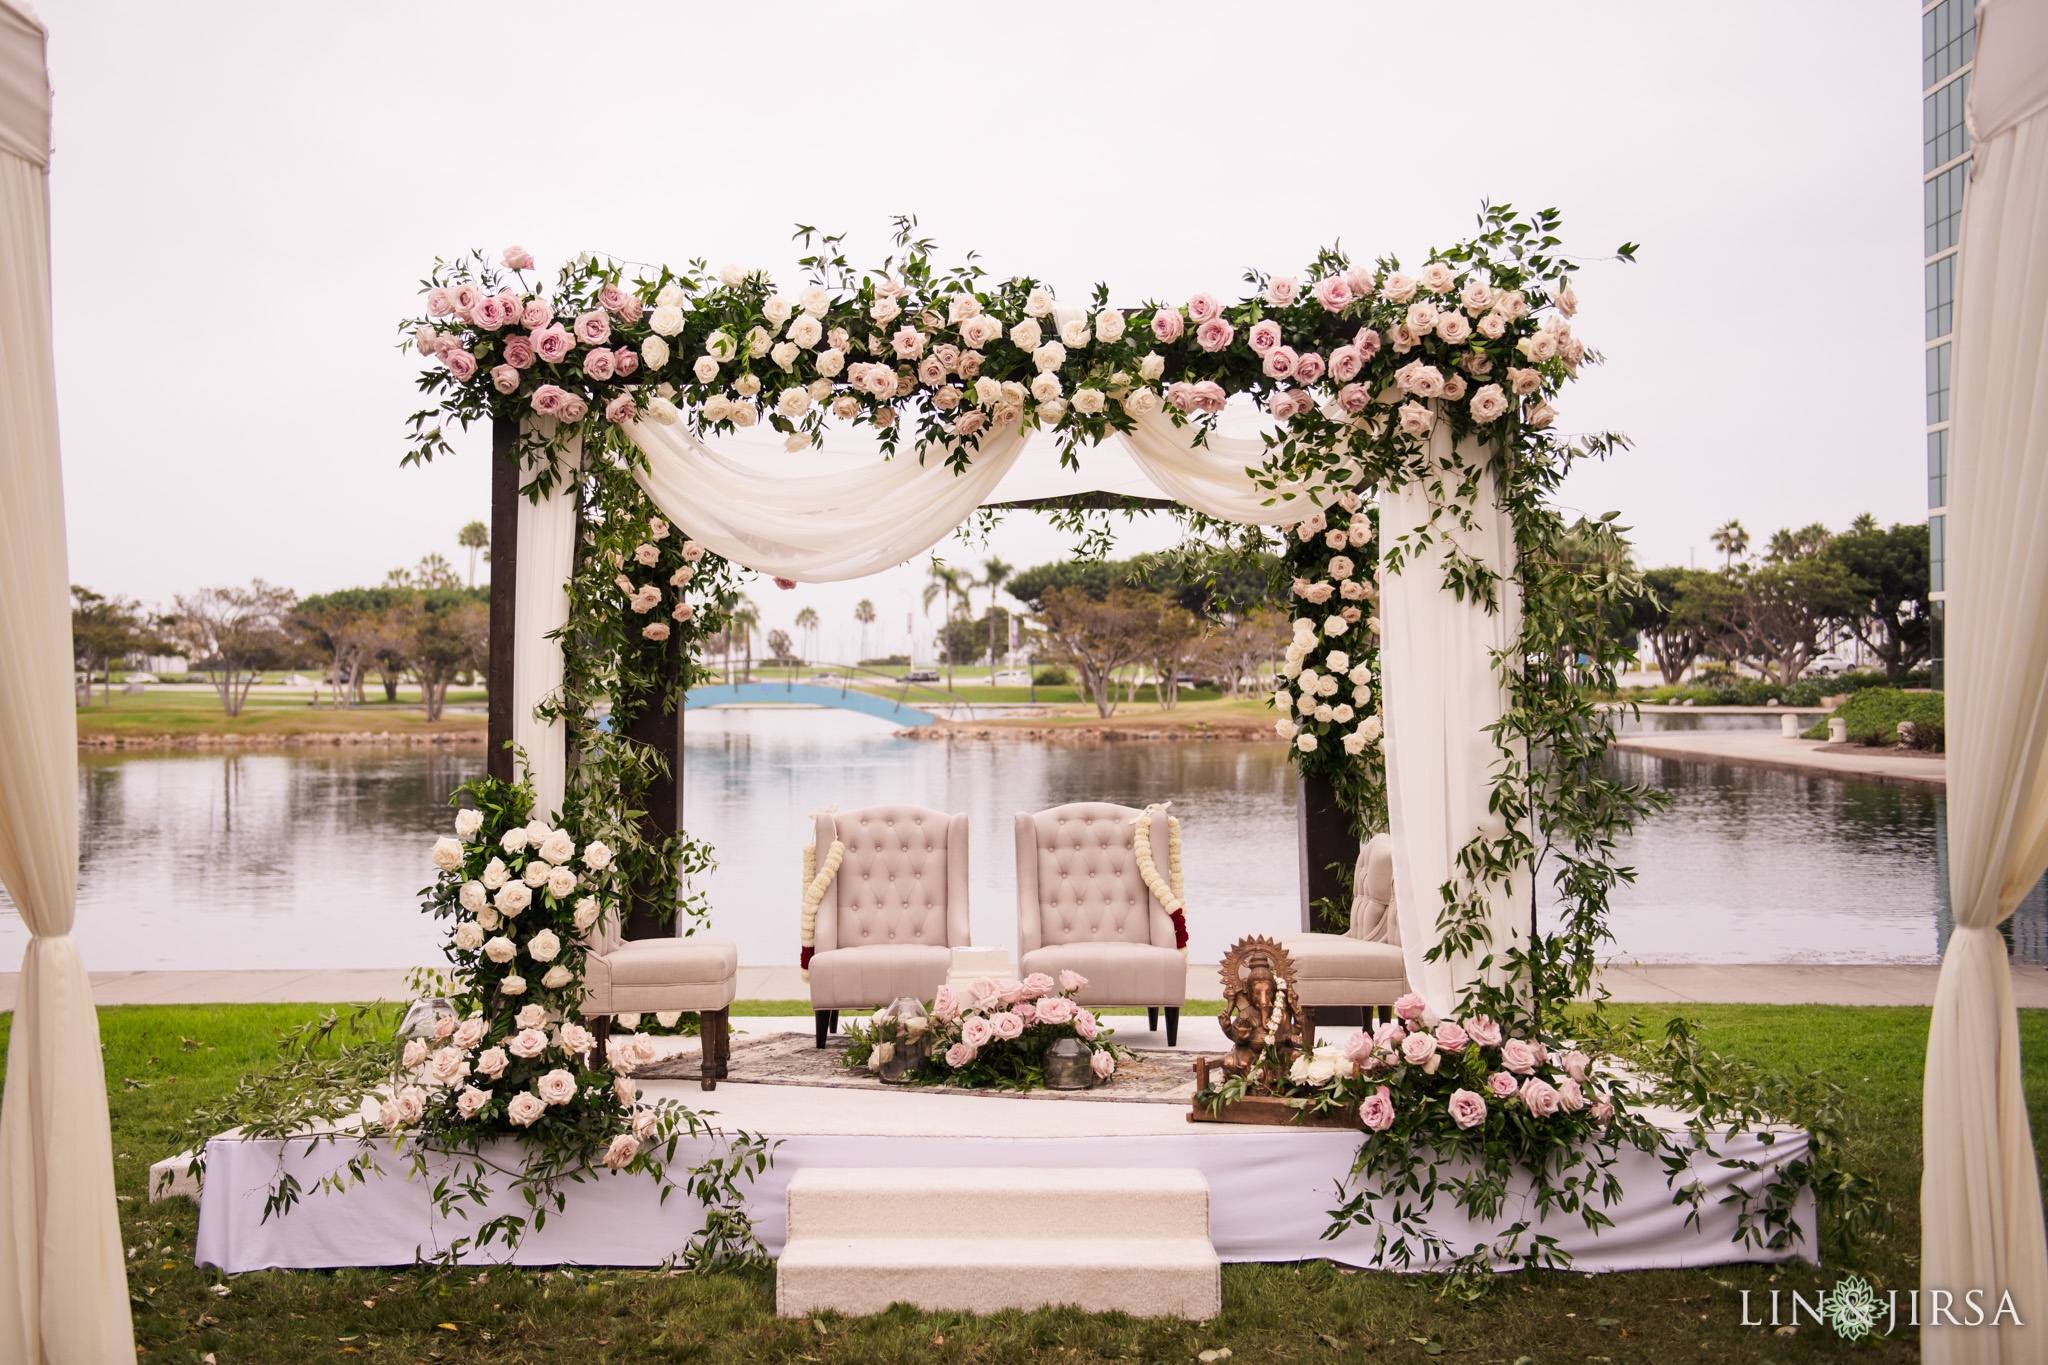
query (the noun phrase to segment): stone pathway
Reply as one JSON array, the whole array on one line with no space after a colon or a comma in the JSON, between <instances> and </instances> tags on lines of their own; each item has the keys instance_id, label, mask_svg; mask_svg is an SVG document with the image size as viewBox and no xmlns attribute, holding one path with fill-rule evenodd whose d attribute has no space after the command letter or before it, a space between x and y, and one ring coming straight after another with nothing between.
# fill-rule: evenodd
<instances>
[{"instance_id":1,"label":"stone pathway","mask_svg":"<svg viewBox=\"0 0 2048 1365\"><path fill-rule=\"evenodd\" d=\"M1612 963L1601 979L1616 1001L1640 1003L1735 1003L1864 1006L1931 1005L1939 969L1933 964L1694 964ZM91 973L95 997L99 1005L255 1003L334 1003L408 999L405 971L394 969ZM741 999L803 1000L807 994L794 967L741 967ZM2016 1001L2022 1008L2048 1008L2048 968L2016 964L2012 968ZM1190 1000L1218 998L1214 966L1190 965ZM19 974L0 974L0 1012L14 1009ZM1113 1020L1121 1033L1143 1018ZM1184 1030L1197 1021L1183 1018Z\"/></svg>"}]
</instances>

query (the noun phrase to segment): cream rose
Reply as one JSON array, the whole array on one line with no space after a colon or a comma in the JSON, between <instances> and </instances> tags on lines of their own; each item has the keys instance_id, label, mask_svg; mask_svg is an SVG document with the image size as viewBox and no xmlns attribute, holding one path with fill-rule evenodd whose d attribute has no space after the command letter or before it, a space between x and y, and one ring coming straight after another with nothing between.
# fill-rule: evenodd
<instances>
[{"instance_id":1,"label":"cream rose","mask_svg":"<svg viewBox=\"0 0 2048 1365\"><path fill-rule=\"evenodd\" d=\"M1082 388L1075 393L1072 399L1074 410L1087 416L1103 412L1106 406L1106 395L1100 390L1093 388Z\"/></svg>"},{"instance_id":2,"label":"cream rose","mask_svg":"<svg viewBox=\"0 0 2048 1365\"><path fill-rule=\"evenodd\" d=\"M561 950L560 938L550 929L544 929L527 941L527 954L534 960L540 962L551 962L558 956Z\"/></svg>"},{"instance_id":3,"label":"cream rose","mask_svg":"<svg viewBox=\"0 0 2048 1365\"><path fill-rule=\"evenodd\" d=\"M480 1074L493 1078L500 1076L509 1064L509 1057L502 1047L492 1047L479 1054L475 1064L475 1070Z\"/></svg>"},{"instance_id":4,"label":"cream rose","mask_svg":"<svg viewBox=\"0 0 2048 1365\"><path fill-rule=\"evenodd\" d=\"M1040 345L1043 339L1042 327L1035 319L1026 318L1013 326L1009 332L1009 337L1013 345L1024 351L1035 351Z\"/></svg>"},{"instance_id":5,"label":"cream rose","mask_svg":"<svg viewBox=\"0 0 2048 1365\"><path fill-rule=\"evenodd\" d=\"M1104 343L1114 343L1122 338L1126 331L1127 319L1120 310L1105 310L1095 317L1095 336Z\"/></svg>"},{"instance_id":6,"label":"cream rose","mask_svg":"<svg viewBox=\"0 0 2048 1365\"><path fill-rule=\"evenodd\" d=\"M551 868L545 863L537 860L528 864L521 874L521 881L529 888L537 889L545 884Z\"/></svg>"},{"instance_id":7,"label":"cream rose","mask_svg":"<svg viewBox=\"0 0 2048 1365\"><path fill-rule=\"evenodd\" d=\"M452 871L461 867L464 856L462 844L457 839L445 836L438 839L433 846L431 853L431 861L436 868L443 871Z\"/></svg>"},{"instance_id":8,"label":"cream rose","mask_svg":"<svg viewBox=\"0 0 2048 1365\"><path fill-rule=\"evenodd\" d=\"M458 900L463 909L472 914L480 912L488 903L488 892L481 881L471 880L464 883L458 894Z\"/></svg>"},{"instance_id":9,"label":"cream rose","mask_svg":"<svg viewBox=\"0 0 2048 1365\"><path fill-rule=\"evenodd\" d=\"M544 1114L547 1107L545 1103L530 1092L521 1092L510 1101L507 1112L509 1120L515 1125L523 1127L530 1126Z\"/></svg>"},{"instance_id":10,"label":"cream rose","mask_svg":"<svg viewBox=\"0 0 2048 1365\"><path fill-rule=\"evenodd\" d=\"M483 950L487 958L494 963L501 965L511 962L516 955L516 945L507 937L500 935L492 938L483 944Z\"/></svg>"},{"instance_id":11,"label":"cream rose","mask_svg":"<svg viewBox=\"0 0 2048 1365\"><path fill-rule=\"evenodd\" d=\"M582 858L585 865L593 871L601 872L610 866L612 859L612 852L602 841L593 840L585 848ZM686 558L688 548L686 544Z\"/></svg>"},{"instance_id":12,"label":"cream rose","mask_svg":"<svg viewBox=\"0 0 2048 1365\"><path fill-rule=\"evenodd\" d=\"M480 811L472 808L465 808L458 811L455 820L455 827L458 837L466 840L475 835L481 827L482 819Z\"/></svg>"},{"instance_id":13,"label":"cream rose","mask_svg":"<svg viewBox=\"0 0 2048 1365\"><path fill-rule=\"evenodd\" d=\"M568 985L575 979L572 973L559 964L554 964L543 976L542 985L549 989L560 989Z\"/></svg>"},{"instance_id":14,"label":"cream rose","mask_svg":"<svg viewBox=\"0 0 2048 1365\"><path fill-rule=\"evenodd\" d=\"M1078 348L1089 344L1091 333L1087 321L1080 319L1071 319L1059 327L1059 336L1062 343L1069 348Z\"/></svg>"},{"instance_id":15,"label":"cream rose","mask_svg":"<svg viewBox=\"0 0 2048 1365\"><path fill-rule=\"evenodd\" d=\"M483 927L474 920L466 920L458 926L453 937L454 944L460 950L472 952L477 951L485 941Z\"/></svg>"}]
</instances>

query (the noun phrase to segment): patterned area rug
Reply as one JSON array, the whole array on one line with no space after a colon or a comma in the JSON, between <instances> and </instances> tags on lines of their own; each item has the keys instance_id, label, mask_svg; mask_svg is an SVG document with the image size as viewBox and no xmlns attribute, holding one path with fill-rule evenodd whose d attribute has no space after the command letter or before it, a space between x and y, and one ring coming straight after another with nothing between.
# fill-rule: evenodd
<instances>
[{"instance_id":1,"label":"patterned area rug","mask_svg":"<svg viewBox=\"0 0 2048 1365\"><path fill-rule=\"evenodd\" d=\"M909 1091L944 1094L974 1094L1033 1099L1156 1103L1190 1107L1194 1096L1193 1060L1200 1054L1186 1050L1145 1051L1121 1063L1111 1080L1084 1091L1036 1090L1026 1092L885 1084L872 1071L845 1066L846 1039L834 1036L821 1051L810 1033L788 1033L753 1039L733 1038L726 1082L845 1089ZM665 1058L633 1073L639 1079L698 1080L700 1056L694 1051Z\"/></svg>"}]
</instances>

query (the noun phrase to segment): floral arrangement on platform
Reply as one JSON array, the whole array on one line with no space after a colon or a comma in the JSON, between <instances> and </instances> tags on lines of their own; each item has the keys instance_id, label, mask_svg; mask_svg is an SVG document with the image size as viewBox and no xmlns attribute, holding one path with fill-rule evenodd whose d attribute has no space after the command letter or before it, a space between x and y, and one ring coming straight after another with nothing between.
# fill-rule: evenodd
<instances>
[{"instance_id":1,"label":"floral arrangement on platform","mask_svg":"<svg viewBox=\"0 0 2048 1365\"><path fill-rule=\"evenodd\" d=\"M1047 1047L1061 1038L1078 1038L1091 1049L1091 1062L1098 1084L1114 1075L1119 1056L1129 1056L1092 1012L1071 998L1088 984L1080 974L1063 970L1056 979L1038 972L1019 980L977 979L963 993L945 984L927 1004L925 1020L908 1023L881 1013L867 1023L851 1022L846 1029L849 1044L843 1063L852 1068L879 1066L890 1059L877 1054L904 1041L901 1030L921 1024L926 1060L905 1078L909 1083L984 1089L1030 1090L1044 1086L1043 1060Z\"/></svg>"}]
</instances>

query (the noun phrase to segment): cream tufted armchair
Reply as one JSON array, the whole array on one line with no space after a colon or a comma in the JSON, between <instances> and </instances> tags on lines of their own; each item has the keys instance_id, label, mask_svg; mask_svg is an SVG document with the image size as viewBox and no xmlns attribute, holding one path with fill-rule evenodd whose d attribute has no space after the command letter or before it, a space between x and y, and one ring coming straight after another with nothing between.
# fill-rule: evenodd
<instances>
[{"instance_id":1,"label":"cream tufted armchair","mask_svg":"<svg viewBox=\"0 0 2048 1365\"><path fill-rule=\"evenodd\" d=\"M1154 1029L1161 1007L1166 1012L1168 1046L1174 1046L1188 978L1186 960L1177 948L1170 916L1144 883L1133 850L1134 823L1141 811L1109 803L1075 803L1016 817L1020 972L1053 975L1071 969L1088 979L1076 999L1089 1006L1145 1006ZM1154 813L1151 843L1162 863L1169 840L1164 811Z\"/></svg>"},{"instance_id":2,"label":"cream tufted armchair","mask_svg":"<svg viewBox=\"0 0 2048 1365\"><path fill-rule=\"evenodd\" d=\"M1370 1026L1375 1005L1384 1019L1390 1008L1409 988L1395 905L1391 836L1381 833L1368 840L1361 850L1354 872L1351 924L1345 934L1310 933L1281 936L1280 941L1294 960L1300 1004L1312 1036L1316 1007L1364 1007L1366 1024Z\"/></svg>"},{"instance_id":3,"label":"cream tufted armchair","mask_svg":"<svg viewBox=\"0 0 2048 1365\"><path fill-rule=\"evenodd\" d=\"M819 814L816 823L817 866L825 867L832 842L843 843L843 857L819 904L809 973L818 1047L822 1047L842 1008L875 1008L903 996L929 1001L947 978L953 948L969 946L968 818L906 804Z\"/></svg>"}]
</instances>

